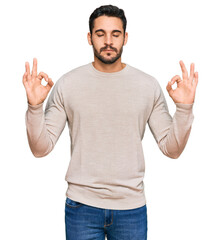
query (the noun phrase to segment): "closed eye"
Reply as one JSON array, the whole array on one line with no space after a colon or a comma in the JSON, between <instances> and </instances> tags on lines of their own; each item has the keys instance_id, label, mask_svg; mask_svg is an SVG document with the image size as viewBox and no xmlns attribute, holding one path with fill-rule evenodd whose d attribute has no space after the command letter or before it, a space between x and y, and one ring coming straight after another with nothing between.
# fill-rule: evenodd
<instances>
[{"instance_id":1,"label":"closed eye","mask_svg":"<svg viewBox=\"0 0 221 240\"><path fill-rule=\"evenodd\" d=\"M104 36L104 34L102 35L96 35L99 37ZM119 35L112 35L115 37L119 37Z\"/></svg>"}]
</instances>

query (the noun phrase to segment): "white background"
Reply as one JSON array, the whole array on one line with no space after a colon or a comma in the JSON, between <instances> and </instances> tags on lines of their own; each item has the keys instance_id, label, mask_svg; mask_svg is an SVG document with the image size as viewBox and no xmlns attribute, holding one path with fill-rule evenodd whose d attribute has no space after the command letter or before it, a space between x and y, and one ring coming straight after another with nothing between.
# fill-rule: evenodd
<instances>
[{"instance_id":1,"label":"white background","mask_svg":"<svg viewBox=\"0 0 221 240\"><path fill-rule=\"evenodd\" d=\"M22 77L25 71L25 62L29 61L31 68L34 56L38 61L38 71L46 72L55 83L61 75L72 69L94 60L92 48L87 41L87 34L89 30L88 22L90 14L99 6L107 4L112 4L124 9L128 24L126 30L129 36L128 42L123 51L122 61L131 65L157 78L164 92L170 111L172 116L175 111L175 105L166 90L166 84L176 74L182 75L178 60L183 60L189 72L191 62L195 63L195 70L199 72L199 81L193 110L195 116L189 140L181 156L177 159L171 159L163 155L157 145L147 125L144 138L142 142L144 151L146 171L145 176L145 191L147 200L148 222L148 240L190 240L203 239L220 240L221 236L220 228L221 224L221 204L220 185L221 181L220 146L220 99L221 91L220 66L221 46L220 26L221 18L218 0L203 1L199 0L166 0L120 1L46 1L16 0L0 2L0 20L1 24L0 55L1 87L0 101L1 105L0 132L1 147L0 176L1 189L0 216L1 223L0 240L19 239L27 240L65 239L64 207L67 184L64 179L70 157L70 142L67 124L54 149L48 156L41 158L35 158L29 148L26 134L25 115L27 108L27 101L25 89L22 82Z\"/></svg>"}]
</instances>

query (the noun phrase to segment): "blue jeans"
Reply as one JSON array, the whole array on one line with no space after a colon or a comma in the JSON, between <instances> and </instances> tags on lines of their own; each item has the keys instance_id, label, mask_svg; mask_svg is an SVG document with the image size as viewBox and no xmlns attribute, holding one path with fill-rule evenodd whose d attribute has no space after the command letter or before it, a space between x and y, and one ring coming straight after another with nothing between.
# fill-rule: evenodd
<instances>
[{"instance_id":1,"label":"blue jeans","mask_svg":"<svg viewBox=\"0 0 221 240\"><path fill-rule=\"evenodd\" d=\"M78 202L74 201L67 197L65 204L65 222L66 240L105 240L105 236L107 236L107 240L147 240L147 211L146 204L143 206L138 208L125 210L116 210L99 208L91 206Z\"/></svg>"}]
</instances>

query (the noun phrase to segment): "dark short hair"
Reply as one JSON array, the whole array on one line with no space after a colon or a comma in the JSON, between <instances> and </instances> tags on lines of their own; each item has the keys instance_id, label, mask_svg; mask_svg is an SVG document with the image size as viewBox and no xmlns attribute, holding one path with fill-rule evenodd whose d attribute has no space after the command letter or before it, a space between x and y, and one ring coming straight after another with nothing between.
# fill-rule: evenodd
<instances>
[{"instance_id":1,"label":"dark short hair","mask_svg":"<svg viewBox=\"0 0 221 240\"><path fill-rule=\"evenodd\" d=\"M92 31L94 27L94 20L100 16L104 16L117 17L121 19L123 24L124 34L125 34L127 22L123 9L119 9L117 6L109 5L104 5L98 8L97 7L91 15L90 14L89 22L89 26L90 32L92 35Z\"/></svg>"}]
</instances>

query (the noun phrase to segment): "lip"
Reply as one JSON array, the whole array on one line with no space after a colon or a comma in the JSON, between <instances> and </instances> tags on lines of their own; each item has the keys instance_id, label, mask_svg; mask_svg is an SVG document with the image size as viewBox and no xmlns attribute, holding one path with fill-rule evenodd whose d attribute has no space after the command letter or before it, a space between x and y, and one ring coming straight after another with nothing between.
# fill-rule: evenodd
<instances>
[{"instance_id":1,"label":"lip","mask_svg":"<svg viewBox=\"0 0 221 240\"><path fill-rule=\"evenodd\" d=\"M103 50L106 51L114 51L112 50Z\"/></svg>"}]
</instances>

